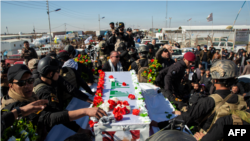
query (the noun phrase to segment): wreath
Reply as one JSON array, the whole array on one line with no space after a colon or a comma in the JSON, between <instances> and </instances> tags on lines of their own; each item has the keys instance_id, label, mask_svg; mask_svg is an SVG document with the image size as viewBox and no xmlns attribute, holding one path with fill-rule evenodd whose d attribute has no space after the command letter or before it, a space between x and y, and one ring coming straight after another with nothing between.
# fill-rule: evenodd
<instances>
[{"instance_id":1,"label":"wreath","mask_svg":"<svg viewBox=\"0 0 250 141\"><path fill-rule=\"evenodd\" d=\"M162 67L162 66L159 62L158 64L158 60L154 59L151 59L151 63L149 64L149 68L147 70L143 71L141 75L145 77L146 75L147 77L147 81L148 83L152 83L152 85L155 81L157 76L158 76L159 72Z\"/></svg>"}]
</instances>

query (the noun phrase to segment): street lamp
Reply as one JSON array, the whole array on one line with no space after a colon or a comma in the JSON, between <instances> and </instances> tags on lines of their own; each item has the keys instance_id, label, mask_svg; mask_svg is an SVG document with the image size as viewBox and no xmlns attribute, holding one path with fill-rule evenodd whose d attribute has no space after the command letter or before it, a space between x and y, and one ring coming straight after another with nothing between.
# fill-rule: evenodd
<instances>
[{"instance_id":1,"label":"street lamp","mask_svg":"<svg viewBox=\"0 0 250 141\"><path fill-rule=\"evenodd\" d=\"M98 15L99 27L100 34L101 34L100 27L100 15L99 13ZM101 19L104 19L106 17L102 17Z\"/></svg>"},{"instance_id":2,"label":"street lamp","mask_svg":"<svg viewBox=\"0 0 250 141\"><path fill-rule=\"evenodd\" d=\"M49 23L50 35L50 45L52 49L52 43L51 30L50 17L49 13L50 14L52 12L60 11L61 9L62 8L55 9L57 10L49 11L49 5L48 0L47 1L47 11Z\"/></svg>"}]
</instances>

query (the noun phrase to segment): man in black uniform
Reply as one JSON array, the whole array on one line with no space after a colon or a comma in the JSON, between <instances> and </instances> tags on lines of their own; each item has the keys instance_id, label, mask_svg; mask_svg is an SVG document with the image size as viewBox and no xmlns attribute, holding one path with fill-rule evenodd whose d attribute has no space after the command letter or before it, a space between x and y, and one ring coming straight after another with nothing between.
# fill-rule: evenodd
<instances>
[{"instance_id":1,"label":"man in black uniform","mask_svg":"<svg viewBox=\"0 0 250 141\"><path fill-rule=\"evenodd\" d=\"M77 62L77 72L80 74L82 74L83 71L87 76L88 74L89 78L87 82L89 85L92 85L94 80L93 73L91 71L92 68L90 64L90 68L88 68L81 63ZM74 58L75 55L76 57L76 52L73 46L69 45L68 45L63 49L68 52L70 56L70 58ZM74 61L73 59L69 59L68 61Z\"/></svg>"},{"instance_id":2,"label":"man in black uniform","mask_svg":"<svg viewBox=\"0 0 250 141\"><path fill-rule=\"evenodd\" d=\"M75 111L57 110L61 108L59 104L57 96L50 92L47 97L42 97L49 101L47 107L43 110L37 113L33 113L29 115L24 115L26 120L30 121L37 126L39 136L43 138L43 141L46 137L46 133L55 125L59 124L63 124L76 132L80 133L86 131L79 127L74 120L82 117L87 115L96 117L99 119L106 114L104 111L98 108L83 108ZM7 96L2 99L2 105L1 105L3 116L6 110L11 111L16 108L18 117L22 116L22 112L19 107L24 106L34 101L38 100L38 96L32 92L33 88L34 78L32 78L32 74L28 68L28 67L22 64L16 64L9 69L8 74L8 78L10 89ZM48 71L48 68L43 69ZM47 91L50 89L44 89Z\"/></svg>"},{"instance_id":3,"label":"man in black uniform","mask_svg":"<svg viewBox=\"0 0 250 141\"><path fill-rule=\"evenodd\" d=\"M148 56L147 54L148 59L154 59L155 55L154 48L152 44L149 44L147 45L149 50L148 52Z\"/></svg>"},{"instance_id":4,"label":"man in black uniform","mask_svg":"<svg viewBox=\"0 0 250 141\"><path fill-rule=\"evenodd\" d=\"M138 60L137 60L131 64L131 70L135 70L136 74L138 74L139 69L143 67L148 67L149 61L149 59L147 57L148 51L148 47L145 45L141 46L140 45L139 51L138 49L140 59Z\"/></svg>"},{"instance_id":5,"label":"man in black uniform","mask_svg":"<svg viewBox=\"0 0 250 141\"><path fill-rule=\"evenodd\" d=\"M129 61L128 59L129 66L135 61L139 59L137 51L135 48L136 47L131 46L133 47L130 47L130 51L128 52L129 56Z\"/></svg>"},{"instance_id":6,"label":"man in black uniform","mask_svg":"<svg viewBox=\"0 0 250 141\"><path fill-rule=\"evenodd\" d=\"M153 38L152 43L154 50L155 54L159 49L160 48L156 46L156 39L154 39Z\"/></svg>"},{"instance_id":7,"label":"man in black uniform","mask_svg":"<svg viewBox=\"0 0 250 141\"><path fill-rule=\"evenodd\" d=\"M210 70L214 84L216 88L215 94L213 94L208 97L202 98L198 100L196 104L189 108L187 112L183 112L181 115L176 117L175 119L182 120L183 120L185 125L189 126L193 122L198 120L199 126L201 128L200 132L202 132L206 134L219 117L220 116L222 117L230 114L228 110L245 110L247 106L242 96L233 94L231 94L230 87L230 86L234 84L235 79L233 78L237 75L236 66L232 61L226 60L220 60L213 64ZM168 121L160 122L158 123L154 121L151 122L152 126L157 126L161 129L170 123ZM223 108L223 104L224 105L226 105L224 107L230 107L227 109ZM222 114L223 109L224 113Z\"/></svg>"},{"instance_id":8,"label":"man in black uniform","mask_svg":"<svg viewBox=\"0 0 250 141\"><path fill-rule=\"evenodd\" d=\"M123 71L127 71L129 67L129 61L128 63L129 57L129 53L128 55L127 47L124 42L121 42L119 45L118 49L117 47L117 52L119 53L120 57L120 61L123 67Z\"/></svg>"},{"instance_id":9,"label":"man in black uniform","mask_svg":"<svg viewBox=\"0 0 250 141\"><path fill-rule=\"evenodd\" d=\"M159 62L162 66L164 68L168 67L175 63L175 62L174 60L170 58L170 54L168 50L169 49L163 48L161 48L157 51L156 56L156 60L158 60L158 64Z\"/></svg>"},{"instance_id":10,"label":"man in black uniform","mask_svg":"<svg viewBox=\"0 0 250 141\"><path fill-rule=\"evenodd\" d=\"M127 41L128 39L127 43L127 46L130 47L135 47L135 44L133 36L132 29L131 28L127 28L127 32L128 36L127 39L128 37Z\"/></svg>"},{"instance_id":11,"label":"man in black uniform","mask_svg":"<svg viewBox=\"0 0 250 141\"><path fill-rule=\"evenodd\" d=\"M125 43L126 47L127 50L128 45L127 47L128 39L128 34L124 32L124 29L125 27L123 22L120 22L118 27L115 31L115 39L116 37L115 41L116 39L115 47L115 51L117 51L117 49L119 46L121 42Z\"/></svg>"},{"instance_id":12,"label":"man in black uniform","mask_svg":"<svg viewBox=\"0 0 250 141\"><path fill-rule=\"evenodd\" d=\"M177 103L178 109L180 109L181 110L184 105L184 104L181 99L176 100L177 96L178 98L182 97L182 96L178 89L181 82L181 80L184 76L185 74L185 70L190 67L190 64L194 62L196 57L195 56L192 52L188 52L184 54L184 56L183 60L181 60L167 68L163 69L157 77L155 83L156 85L160 87L164 87L165 88L161 90L163 95L169 99L169 101L174 102L176 105ZM164 85L162 82L162 78L164 78Z\"/></svg>"},{"instance_id":13,"label":"man in black uniform","mask_svg":"<svg viewBox=\"0 0 250 141\"><path fill-rule=\"evenodd\" d=\"M115 36L115 30L114 23L112 22L109 24L111 28L110 31L107 32L105 39L107 41L109 48L110 52L114 50L114 46L116 41Z\"/></svg>"}]
</instances>

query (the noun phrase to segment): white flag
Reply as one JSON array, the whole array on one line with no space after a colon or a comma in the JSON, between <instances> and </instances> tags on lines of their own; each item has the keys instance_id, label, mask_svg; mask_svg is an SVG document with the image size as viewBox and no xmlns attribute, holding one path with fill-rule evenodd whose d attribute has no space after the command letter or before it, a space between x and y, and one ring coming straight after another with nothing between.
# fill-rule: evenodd
<instances>
[{"instance_id":1,"label":"white flag","mask_svg":"<svg viewBox=\"0 0 250 141\"><path fill-rule=\"evenodd\" d=\"M92 36L89 37L84 41L86 45L87 44L89 43L89 42L92 38Z\"/></svg>"},{"instance_id":2,"label":"white flag","mask_svg":"<svg viewBox=\"0 0 250 141\"><path fill-rule=\"evenodd\" d=\"M213 21L213 15L212 12L209 16L208 14L207 20L208 22Z\"/></svg>"}]
</instances>

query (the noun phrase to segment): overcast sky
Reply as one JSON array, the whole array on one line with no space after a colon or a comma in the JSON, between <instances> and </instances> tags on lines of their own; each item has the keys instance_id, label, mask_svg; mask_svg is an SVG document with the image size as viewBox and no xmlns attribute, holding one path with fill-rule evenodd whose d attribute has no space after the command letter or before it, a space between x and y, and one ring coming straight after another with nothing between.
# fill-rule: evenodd
<instances>
[{"instance_id":1,"label":"overcast sky","mask_svg":"<svg viewBox=\"0 0 250 141\"><path fill-rule=\"evenodd\" d=\"M124 1L120 2L116 1L49 1L49 7L51 11L61 7L61 11L50 13L52 31L65 31L65 22L67 31L76 30L99 30L98 13L99 15L106 18L100 20L101 25L101 29L109 28L109 23L119 21L125 23L125 28L129 27L134 28L148 29L152 27L152 15L153 17L153 27L161 28L166 26L166 11L167 13L167 18L172 17L171 22L171 27L178 27L182 25L189 25L188 19L192 18L190 25L212 25L212 22L207 22L206 17L212 12L214 17L213 25L232 25L236 17L238 12L244 1L212 1L208 2L200 1L138 1L135 2L131 1ZM46 10L46 1L1 1L1 33L7 32L6 27L8 27L9 33L16 33L20 32L27 33L33 32L33 26L35 26L37 32L49 32L49 27L48 16ZM250 25L250 2L247 2L243 8L237 20L236 25ZM169 28L169 19L167 25ZM166 9L166 4L168 5Z\"/></svg>"}]
</instances>

